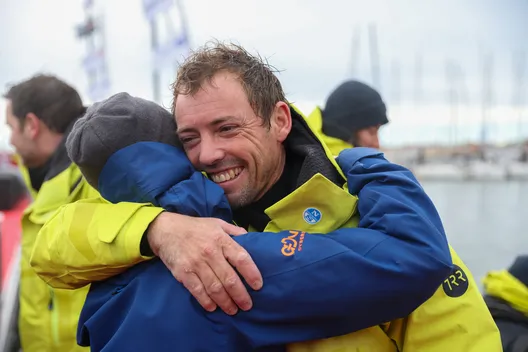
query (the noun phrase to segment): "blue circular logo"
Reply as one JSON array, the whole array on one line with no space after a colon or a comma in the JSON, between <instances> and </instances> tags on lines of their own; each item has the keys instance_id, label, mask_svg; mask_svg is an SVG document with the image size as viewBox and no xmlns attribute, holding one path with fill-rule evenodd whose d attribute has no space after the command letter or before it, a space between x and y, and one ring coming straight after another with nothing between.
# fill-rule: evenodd
<instances>
[{"instance_id":1,"label":"blue circular logo","mask_svg":"<svg viewBox=\"0 0 528 352\"><path fill-rule=\"evenodd\" d=\"M309 224L314 224L318 223L321 219L322 217L322 213L316 208L308 208L304 210L303 215L304 220Z\"/></svg>"}]
</instances>

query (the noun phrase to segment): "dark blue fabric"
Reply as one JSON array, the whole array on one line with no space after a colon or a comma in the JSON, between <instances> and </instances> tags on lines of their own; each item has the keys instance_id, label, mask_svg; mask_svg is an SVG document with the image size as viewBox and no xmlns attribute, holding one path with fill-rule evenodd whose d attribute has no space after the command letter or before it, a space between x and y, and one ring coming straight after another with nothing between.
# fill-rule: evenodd
<instances>
[{"instance_id":1,"label":"dark blue fabric","mask_svg":"<svg viewBox=\"0 0 528 352\"><path fill-rule=\"evenodd\" d=\"M444 232L437 212L419 184L407 169L389 162L376 150L355 147L340 154L338 161L347 178L350 193L359 195L360 228L341 229L327 234L305 234L302 250L291 256L281 254L282 239L290 235L289 230L278 233L251 233L233 238L249 252L263 275L264 285L260 291L250 291L254 306L250 311L229 316L218 310L212 313L205 312L182 285L177 282L159 259L137 265L120 275L92 285L79 321L78 340L81 345L91 345L91 351L139 350L168 351L284 351L284 344L341 335L406 316L431 296L451 270L451 260ZM182 151L162 145L142 142L126 148L115 154L99 179L103 197L114 202L123 201L148 202L186 214L226 218L225 198L215 196L222 189L193 170ZM184 206L186 199L194 200Z\"/></svg>"},{"instance_id":2,"label":"dark blue fabric","mask_svg":"<svg viewBox=\"0 0 528 352\"><path fill-rule=\"evenodd\" d=\"M154 142L139 142L118 151L111 156L105 165L99 177L99 192L107 200L114 203L123 202L149 203L160 205L168 211L194 216L203 217L213 216L228 221L232 220L231 209L222 189L205 177L202 173L195 170L183 152L177 148L166 144Z\"/></svg>"}]
</instances>

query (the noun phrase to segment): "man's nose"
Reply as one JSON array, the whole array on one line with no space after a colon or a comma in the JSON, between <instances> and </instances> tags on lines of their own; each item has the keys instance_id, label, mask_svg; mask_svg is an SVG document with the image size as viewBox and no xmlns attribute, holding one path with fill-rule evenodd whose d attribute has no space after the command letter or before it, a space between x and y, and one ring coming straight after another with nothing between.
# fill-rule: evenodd
<instances>
[{"instance_id":1,"label":"man's nose","mask_svg":"<svg viewBox=\"0 0 528 352\"><path fill-rule=\"evenodd\" d=\"M200 149L199 160L200 164L204 166L210 166L215 164L222 160L225 156L225 152L218 143L215 142L213 138L202 138L200 145Z\"/></svg>"}]
</instances>

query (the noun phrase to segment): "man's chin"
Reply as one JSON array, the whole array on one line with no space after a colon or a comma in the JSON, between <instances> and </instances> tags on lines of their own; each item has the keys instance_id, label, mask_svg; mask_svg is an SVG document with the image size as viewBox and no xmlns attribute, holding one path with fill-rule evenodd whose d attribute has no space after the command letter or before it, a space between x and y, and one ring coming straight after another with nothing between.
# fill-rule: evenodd
<instances>
[{"instance_id":1,"label":"man's chin","mask_svg":"<svg viewBox=\"0 0 528 352\"><path fill-rule=\"evenodd\" d=\"M22 165L27 168L30 169L36 169L45 165L45 163L38 163L31 160L25 159L21 157L20 160Z\"/></svg>"},{"instance_id":2,"label":"man's chin","mask_svg":"<svg viewBox=\"0 0 528 352\"><path fill-rule=\"evenodd\" d=\"M235 193L227 194L226 193L226 197L230 205L233 210L239 209L252 203L251 199L247 195L240 192Z\"/></svg>"},{"instance_id":3,"label":"man's chin","mask_svg":"<svg viewBox=\"0 0 528 352\"><path fill-rule=\"evenodd\" d=\"M232 210L236 210L244 206L245 204L242 203L239 199L240 198L235 197L231 197L227 196L227 198L228 202L232 209Z\"/></svg>"},{"instance_id":4,"label":"man's chin","mask_svg":"<svg viewBox=\"0 0 528 352\"><path fill-rule=\"evenodd\" d=\"M23 166L27 168L33 168L36 167L32 165L31 161L29 161L26 159L22 157L19 158L19 163Z\"/></svg>"}]
</instances>

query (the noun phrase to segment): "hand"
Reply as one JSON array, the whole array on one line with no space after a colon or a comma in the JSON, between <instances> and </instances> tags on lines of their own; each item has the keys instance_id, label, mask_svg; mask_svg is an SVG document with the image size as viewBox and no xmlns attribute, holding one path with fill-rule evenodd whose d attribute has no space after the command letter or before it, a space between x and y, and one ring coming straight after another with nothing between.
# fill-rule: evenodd
<instances>
[{"instance_id":1,"label":"hand","mask_svg":"<svg viewBox=\"0 0 528 352\"><path fill-rule=\"evenodd\" d=\"M263 284L262 276L247 251L235 242L229 235L239 235L247 233L244 229L215 218L198 218L172 213L164 212L159 215L151 225L147 233L147 239L152 250L164 263L178 281L182 283L207 311L214 311L218 305L226 313L232 315L237 313L239 307L243 310L249 310L252 306L250 295L232 266L234 266L247 283L255 290L259 290Z\"/></svg>"}]
</instances>

